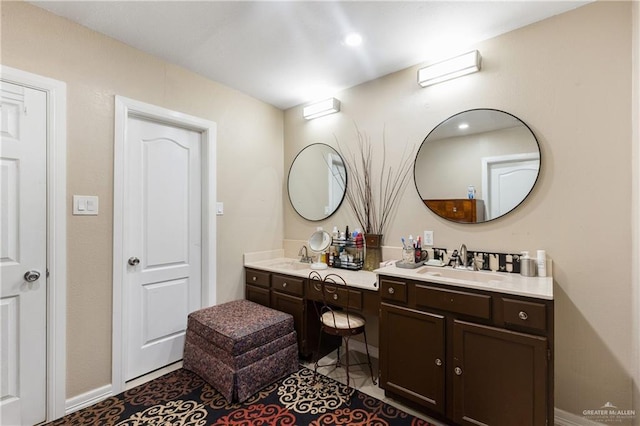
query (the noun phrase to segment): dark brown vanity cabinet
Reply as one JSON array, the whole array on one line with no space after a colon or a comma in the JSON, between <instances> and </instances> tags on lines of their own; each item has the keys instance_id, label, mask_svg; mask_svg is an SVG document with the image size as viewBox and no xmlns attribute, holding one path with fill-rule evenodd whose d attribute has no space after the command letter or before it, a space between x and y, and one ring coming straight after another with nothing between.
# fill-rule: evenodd
<instances>
[{"instance_id":1,"label":"dark brown vanity cabinet","mask_svg":"<svg viewBox=\"0 0 640 426\"><path fill-rule=\"evenodd\" d=\"M305 282L304 278L290 276L253 269L245 268L245 298L259 304L291 314L294 319L294 325L297 335L299 351L304 357L310 355L312 349L308 340L306 310L306 302L304 296Z\"/></svg>"},{"instance_id":2,"label":"dark brown vanity cabinet","mask_svg":"<svg viewBox=\"0 0 640 426\"><path fill-rule=\"evenodd\" d=\"M409 401L426 408L426 412L443 418L458 425L525 426L553 425L553 301L458 288L437 284L380 276L380 385L389 396Z\"/></svg>"},{"instance_id":3,"label":"dark brown vanity cabinet","mask_svg":"<svg viewBox=\"0 0 640 426\"><path fill-rule=\"evenodd\" d=\"M445 327L444 317L412 309L381 303L380 312L380 386L424 406L444 415L445 401L444 385L445 373L444 363L445 357L444 333Z\"/></svg>"},{"instance_id":4,"label":"dark brown vanity cabinet","mask_svg":"<svg viewBox=\"0 0 640 426\"><path fill-rule=\"evenodd\" d=\"M310 352L307 347L306 321L305 314L304 285L305 279L301 278L276 274L272 274L271 301L271 308L291 314L294 319L294 327L297 333L299 351L304 354Z\"/></svg>"}]
</instances>

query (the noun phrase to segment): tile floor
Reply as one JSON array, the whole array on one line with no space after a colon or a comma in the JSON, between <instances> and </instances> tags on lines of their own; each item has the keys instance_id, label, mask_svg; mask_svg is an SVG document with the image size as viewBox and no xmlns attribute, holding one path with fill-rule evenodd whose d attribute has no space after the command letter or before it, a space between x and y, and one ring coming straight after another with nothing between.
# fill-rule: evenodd
<instances>
[{"instance_id":1,"label":"tile floor","mask_svg":"<svg viewBox=\"0 0 640 426\"><path fill-rule=\"evenodd\" d=\"M438 426L447 426L446 424L439 422L396 401L385 396L384 390L372 382L367 364L350 367L350 378L351 386L362 392L385 402L390 405L394 406L410 414L428 421ZM126 390L142 384L182 367L182 362L180 361L133 380L126 383ZM342 383L346 383L346 370L342 367L338 368L334 367L319 367L318 372ZM351 362L366 362L366 355L362 352L350 350L349 354ZM334 351L321 359L320 364L330 364L335 362L337 353L338 352ZM378 368L378 359L372 356L372 361L374 374L377 374ZM313 370L314 366L313 362L300 361L302 365ZM341 353L342 359L344 361L344 353Z\"/></svg>"},{"instance_id":2,"label":"tile floor","mask_svg":"<svg viewBox=\"0 0 640 426\"><path fill-rule=\"evenodd\" d=\"M372 382L368 366L366 363L366 353L349 350L350 362L365 363L360 365L354 366L349 368L350 382L351 386L364 393L417 417L428 421L438 426L448 426L404 405L397 401L385 396L384 390ZM342 383L346 383L346 371L343 367L337 368L334 366L330 367L319 367L318 372ZM333 351L320 360L320 365L335 363L337 352ZM378 359L372 356L373 371L377 376L378 366ZM314 366L314 362L301 362L302 365L313 370ZM342 351L341 356L341 361L344 361L344 354Z\"/></svg>"}]
</instances>

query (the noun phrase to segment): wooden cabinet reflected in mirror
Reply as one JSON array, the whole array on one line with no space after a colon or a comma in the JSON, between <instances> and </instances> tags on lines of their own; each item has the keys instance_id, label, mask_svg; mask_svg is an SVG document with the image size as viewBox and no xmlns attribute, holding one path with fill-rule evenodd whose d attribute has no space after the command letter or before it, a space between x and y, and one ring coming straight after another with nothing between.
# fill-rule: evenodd
<instances>
[{"instance_id":1,"label":"wooden cabinet reflected in mirror","mask_svg":"<svg viewBox=\"0 0 640 426\"><path fill-rule=\"evenodd\" d=\"M414 178L418 194L428 208L442 218L461 223L480 223L496 219L512 211L524 201L533 188L539 176L541 156L538 142L530 128L518 118L508 113L492 109L475 109L456 114L440 123L427 135L418 152L414 165ZM469 193L473 193L473 198L469 199Z\"/></svg>"}]
</instances>

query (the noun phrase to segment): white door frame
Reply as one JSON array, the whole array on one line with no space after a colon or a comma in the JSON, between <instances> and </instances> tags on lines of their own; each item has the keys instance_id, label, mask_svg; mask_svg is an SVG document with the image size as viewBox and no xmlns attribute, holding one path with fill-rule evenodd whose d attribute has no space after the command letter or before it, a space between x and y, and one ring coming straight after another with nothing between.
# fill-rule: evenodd
<instances>
[{"instance_id":1,"label":"white door frame","mask_svg":"<svg viewBox=\"0 0 640 426\"><path fill-rule=\"evenodd\" d=\"M127 121L130 116L140 117L186 128L202 134L202 267L202 306L213 306L216 301L216 218L215 214L216 194L216 124L217 123L120 96L115 96L114 198L113 271L113 329L112 352L112 393L117 394L125 390L125 370L127 351L124 326L124 316L126 312L123 287L125 278L127 253L123 253L124 236L127 232L124 226L124 213L127 199L124 178L127 162L127 152L125 148L127 132Z\"/></svg>"},{"instance_id":2,"label":"white door frame","mask_svg":"<svg viewBox=\"0 0 640 426\"><path fill-rule=\"evenodd\" d=\"M46 92L47 96L47 127L46 131L47 145L47 278L47 381L46 404L47 422L65 415L66 395L66 259L66 216L67 212L66 201L66 83L6 66L0 65L1 80L8 82Z\"/></svg>"}]
</instances>

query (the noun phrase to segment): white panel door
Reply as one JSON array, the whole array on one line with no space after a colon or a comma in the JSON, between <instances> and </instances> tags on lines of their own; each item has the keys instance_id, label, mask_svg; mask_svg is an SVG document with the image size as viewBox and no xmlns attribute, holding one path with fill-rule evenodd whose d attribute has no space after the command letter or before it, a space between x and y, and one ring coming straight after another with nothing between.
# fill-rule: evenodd
<instances>
[{"instance_id":1,"label":"white panel door","mask_svg":"<svg viewBox=\"0 0 640 426\"><path fill-rule=\"evenodd\" d=\"M534 184L538 176L539 164L539 160L517 160L492 164L489 170L490 181L488 198L490 219L498 217L510 211L518 205L525 197Z\"/></svg>"},{"instance_id":2,"label":"white panel door","mask_svg":"<svg viewBox=\"0 0 640 426\"><path fill-rule=\"evenodd\" d=\"M46 96L44 92L4 82L0 85L1 140L0 151L0 279L1 283L0 302L0 425L31 425L44 421L46 416L46 223L47 215L46 190ZM32 271L29 279L24 275Z\"/></svg>"},{"instance_id":3,"label":"white panel door","mask_svg":"<svg viewBox=\"0 0 640 426\"><path fill-rule=\"evenodd\" d=\"M124 252L129 257L125 285L126 328L128 335L125 380L130 380L181 359L188 314L201 306L201 133L135 117L127 119L127 160L125 184L128 190L124 225L125 233Z\"/></svg>"}]
</instances>

